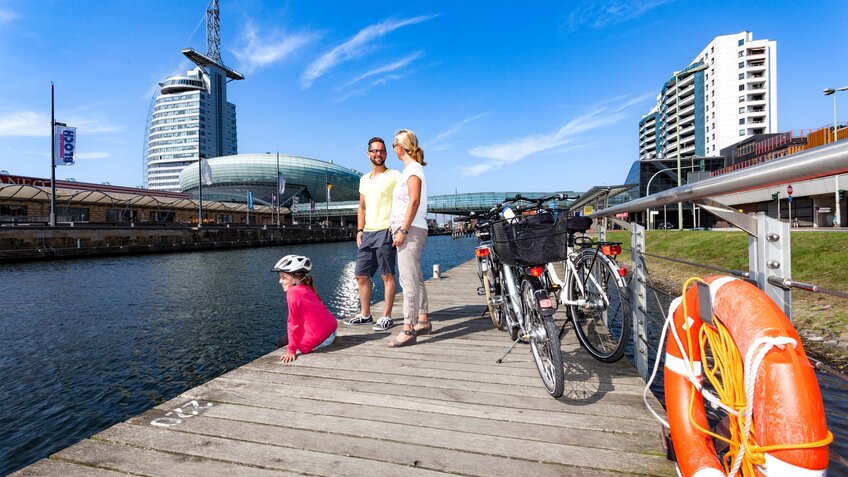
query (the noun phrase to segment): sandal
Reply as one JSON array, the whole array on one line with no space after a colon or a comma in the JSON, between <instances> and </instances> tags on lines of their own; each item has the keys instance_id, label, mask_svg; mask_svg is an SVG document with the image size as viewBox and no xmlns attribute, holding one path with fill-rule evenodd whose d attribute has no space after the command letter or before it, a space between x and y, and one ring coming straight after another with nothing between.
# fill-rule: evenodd
<instances>
[{"instance_id":1,"label":"sandal","mask_svg":"<svg viewBox=\"0 0 848 477\"><path fill-rule=\"evenodd\" d=\"M402 330L401 332L408 336L412 337L403 341L399 341L393 337L388 340L388 347L394 348L408 346L416 343L417 339L417 335L415 329L411 330Z\"/></svg>"},{"instance_id":2,"label":"sandal","mask_svg":"<svg viewBox=\"0 0 848 477\"><path fill-rule=\"evenodd\" d=\"M432 324L429 319L425 322L418 321L420 322L417 324L422 326L419 328L414 326L414 330L417 335L427 335L431 334L432 330Z\"/></svg>"}]
</instances>

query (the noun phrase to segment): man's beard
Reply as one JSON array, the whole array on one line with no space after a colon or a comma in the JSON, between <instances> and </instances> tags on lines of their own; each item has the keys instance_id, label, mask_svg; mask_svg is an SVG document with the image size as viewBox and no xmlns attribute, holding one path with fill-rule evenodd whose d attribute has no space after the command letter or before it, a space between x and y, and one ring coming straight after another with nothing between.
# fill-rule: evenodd
<instances>
[{"instance_id":1,"label":"man's beard","mask_svg":"<svg viewBox=\"0 0 848 477\"><path fill-rule=\"evenodd\" d=\"M375 158L371 158L370 160L373 165L379 166L383 166L385 162L386 159L384 158L378 162L376 161L381 158L377 157Z\"/></svg>"}]
</instances>

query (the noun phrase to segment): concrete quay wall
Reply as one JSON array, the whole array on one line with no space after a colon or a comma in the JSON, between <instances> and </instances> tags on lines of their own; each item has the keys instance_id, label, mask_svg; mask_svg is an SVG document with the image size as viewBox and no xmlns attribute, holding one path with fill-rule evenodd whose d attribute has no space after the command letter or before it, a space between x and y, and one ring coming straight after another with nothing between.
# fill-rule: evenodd
<instances>
[{"instance_id":1,"label":"concrete quay wall","mask_svg":"<svg viewBox=\"0 0 848 477\"><path fill-rule=\"evenodd\" d=\"M355 231L349 228L323 228L319 226L248 227L242 226L205 226L201 228L164 226L160 227L108 226L89 226L37 227L4 227L0 232L0 262L21 261L150 253L205 250L353 240Z\"/></svg>"}]
</instances>

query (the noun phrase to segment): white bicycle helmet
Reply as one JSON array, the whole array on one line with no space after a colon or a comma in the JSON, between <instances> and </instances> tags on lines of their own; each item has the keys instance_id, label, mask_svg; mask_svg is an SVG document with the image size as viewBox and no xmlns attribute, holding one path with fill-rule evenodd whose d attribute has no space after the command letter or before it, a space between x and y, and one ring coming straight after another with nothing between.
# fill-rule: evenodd
<instances>
[{"instance_id":1,"label":"white bicycle helmet","mask_svg":"<svg viewBox=\"0 0 848 477\"><path fill-rule=\"evenodd\" d=\"M288 273L303 272L308 273L312 267L311 260L307 257L299 255L286 255L279 260L275 265L272 271L275 272L283 272Z\"/></svg>"}]
</instances>

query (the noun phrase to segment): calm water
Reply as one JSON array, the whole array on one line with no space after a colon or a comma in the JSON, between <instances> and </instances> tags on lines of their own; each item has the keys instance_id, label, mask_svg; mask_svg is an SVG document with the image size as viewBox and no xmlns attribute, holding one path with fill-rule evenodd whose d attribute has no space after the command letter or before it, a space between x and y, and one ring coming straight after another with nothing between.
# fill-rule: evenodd
<instances>
[{"instance_id":1,"label":"calm water","mask_svg":"<svg viewBox=\"0 0 848 477\"><path fill-rule=\"evenodd\" d=\"M352 315L359 305L353 275L354 245L350 242L212 252L78 260L0 266L0 287L5 309L0 321L0 475L4 475L57 451L271 351L284 329L284 305L282 292L270 268L282 254L297 253L313 257L317 289L336 316ZM846 383L827 375L819 375L831 430L836 434L835 452L848 456L848 408ZM427 279L432 275L432 263L439 263L444 270L472 258L474 238L454 240L444 236L429 238L422 265ZM832 461L830 476L848 476L847 467ZM375 283L374 300L382 300L382 284ZM662 320L655 311L654 320Z\"/></svg>"},{"instance_id":2,"label":"calm water","mask_svg":"<svg viewBox=\"0 0 848 477\"><path fill-rule=\"evenodd\" d=\"M283 293L271 268L282 255L296 253L312 257L317 290L336 317L354 314L359 306L353 274L355 247L352 242L224 251L78 260L0 266L0 286L5 308L0 318L0 462L0 475L5 475L113 425L273 350L278 337L285 331ZM432 276L432 263L439 263L444 271L473 257L473 239L429 238L423 260L425 278ZM378 283L373 294L375 301L383 299L382 283Z\"/></svg>"}]
</instances>

